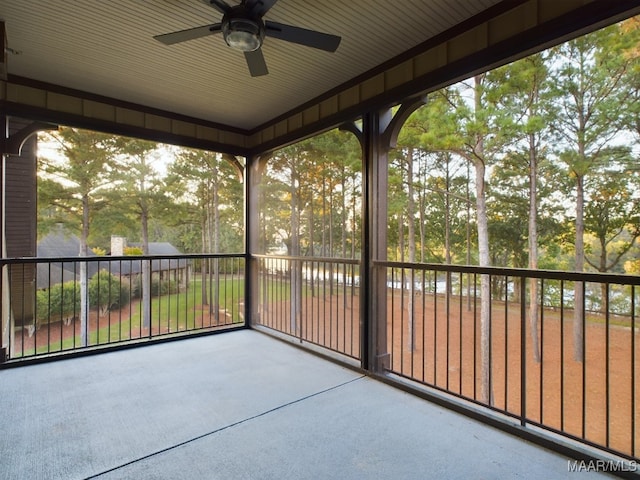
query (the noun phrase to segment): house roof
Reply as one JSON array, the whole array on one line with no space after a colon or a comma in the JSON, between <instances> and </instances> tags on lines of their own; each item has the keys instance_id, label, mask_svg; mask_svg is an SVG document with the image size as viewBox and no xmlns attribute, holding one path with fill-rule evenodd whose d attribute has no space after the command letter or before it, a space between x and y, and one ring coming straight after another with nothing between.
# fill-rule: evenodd
<instances>
[{"instance_id":1,"label":"house roof","mask_svg":"<svg viewBox=\"0 0 640 480\"><path fill-rule=\"evenodd\" d=\"M168 242L149 242L149 255L168 256L173 256L183 254L178 249ZM188 262L184 259L160 259L151 261L151 267L153 272L165 270L180 269L185 268ZM113 263L113 267L122 275L130 275L142 272L142 262L131 256L131 260ZM129 243L128 246L141 246L141 244L133 243Z\"/></svg>"},{"instance_id":2,"label":"house roof","mask_svg":"<svg viewBox=\"0 0 640 480\"><path fill-rule=\"evenodd\" d=\"M65 232L63 228L59 227L38 241L37 256L44 259L51 258L67 258L78 257L80 241L76 235ZM46 288L50 285L79 279L80 272L79 263L69 261L65 262L37 263L37 289ZM87 262L88 274L90 278L103 268L115 275L130 275L140 273L142 269L142 261L134 257L130 257L125 260L117 261L111 261L109 256L103 257L89 252L88 256L95 257L95 261ZM186 259L158 259L151 262L152 272L164 270L181 269L186 267L188 263ZM150 255L169 256L182 255L178 249L168 242L149 242Z\"/></svg>"},{"instance_id":3,"label":"house roof","mask_svg":"<svg viewBox=\"0 0 640 480\"><path fill-rule=\"evenodd\" d=\"M174 246L168 242L149 242L148 246L150 255L164 255L168 256L175 255L181 255L182 253ZM142 243L128 243L129 246L138 247L142 247Z\"/></svg>"},{"instance_id":4,"label":"house roof","mask_svg":"<svg viewBox=\"0 0 640 480\"><path fill-rule=\"evenodd\" d=\"M63 227L59 226L42 238L37 244L37 257L74 257L79 255L80 249L80 240L78 236L65 231ZM91 252L89 255L93 255Z\"/></svg>"},{"instance_id":5,"label":"house roof","mask_svg":"<svg viewBox=\"0 0 640 480\"><path fill-rule=\"evenodd\" d=\"M80 238L65 231L63 227L59 225L37 243L37 257L48 258L77 257L80 251ZM51 284L63 283L69 281L77 280L80 273L78 264L71 262L54 262L50 263L37 263L37 289L47 288ZM98 271L97 266L92 262L88 262L88 272L91 277ZM94 256L90 251L89 255Z\"/></svg>"}]
</instances>

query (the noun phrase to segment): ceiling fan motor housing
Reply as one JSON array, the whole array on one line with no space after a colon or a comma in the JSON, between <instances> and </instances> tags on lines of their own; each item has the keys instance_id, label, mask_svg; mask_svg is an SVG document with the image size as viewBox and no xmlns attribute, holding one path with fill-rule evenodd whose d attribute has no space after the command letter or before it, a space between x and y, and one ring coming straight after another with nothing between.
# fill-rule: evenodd
<instances>
[{"instance_id":1,"label":"ceiling fan motor housing","mask_svg":"<svg viewBox=\"0 0 640 480\"><path fill-rule=\"evenodd\" d=\"M243 8L232 8L224 17L222 21L222 30L224 39L229 47L246 52L254 51L260 48L263 42L265 34L264 22L259 18L255 19L250 17Z\"/></svg>"}]
</instances>

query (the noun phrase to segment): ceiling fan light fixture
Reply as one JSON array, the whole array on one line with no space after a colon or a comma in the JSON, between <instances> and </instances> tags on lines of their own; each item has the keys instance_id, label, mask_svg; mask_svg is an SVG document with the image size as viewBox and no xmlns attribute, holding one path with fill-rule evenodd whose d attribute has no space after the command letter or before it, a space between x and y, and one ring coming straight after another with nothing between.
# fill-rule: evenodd
<instances>
[{"instance_id":1,"label":"ceiling fan light fixture","mask_svg":"<svg viewBox=\"0 0 640 480\"><path fill-rule=\"evenodd\" d=\"M224 39L229 47L245 52L255 51L261 47L264 36L264 32L259 23L248 19L236 18L223 23L222 28Z\"/></svg>"}]
</instances>

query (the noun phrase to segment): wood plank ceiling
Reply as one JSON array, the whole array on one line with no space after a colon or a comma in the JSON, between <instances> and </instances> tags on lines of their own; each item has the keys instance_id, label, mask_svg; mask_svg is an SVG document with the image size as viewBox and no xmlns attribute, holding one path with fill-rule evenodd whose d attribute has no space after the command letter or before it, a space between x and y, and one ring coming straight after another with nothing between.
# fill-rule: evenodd
<instances>
[{"instance_id":1,"label":"wood plank ceiling","mask_svg":"<svg viewBox=\"0 0 640 480\"><path fill-rule=\"evenodd\" d=\"M265 39L263 50L270 73L262 77L250 77L242 53L226 47L221 34L169 46L152 39L154 35L220 22L221 14L202 0L3 0L0 4L0 19L5 21L9 50L8 74L33 79L180 114L245 130L251 130L339 86L492 6L500 0L399 0L392 2L380 0L325 1L279 0L264 19L340 35L343 42L334 54L269 38ZM231 6L238 0L228 0Z\"/></svg>"}]
</instances>

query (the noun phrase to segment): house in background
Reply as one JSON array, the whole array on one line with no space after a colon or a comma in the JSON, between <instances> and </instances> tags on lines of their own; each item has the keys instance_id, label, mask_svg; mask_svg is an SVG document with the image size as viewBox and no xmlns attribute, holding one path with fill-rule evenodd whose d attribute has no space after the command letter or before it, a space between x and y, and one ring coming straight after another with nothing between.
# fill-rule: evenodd
<instances>
[{"instance_id":1,"label":"house in background","mask_svg":"<svg viewBox=\"0 0 640 480\"><path fill-rule=\"evenodd\" d=\"M189 262L183 258L170 259L171 256L178 256L183 254L174 246L168 242L150 242L148 246L149 248L149 255L157 255L164 258L151 261L151 268L152 276L162 281L169 281L176 282L179 288L183 288L188 285L189 277ZM113 262L110 273L124 277L129 277L133 279L141 274L142 270L142 261L136 260L134 255L129 259L117 262ZM126 247L142 247L141 243L134 243L128 244L126 238L115 235L111 237L111 246L110 255L120 257L125 256L125 251Z\"/></svg>"},{"instance_id":2,"label":"house in background","mask_svg":"<svg viewBox=\"0 0 640 480\"><path fill-rule=\"evenodd\" d=\"M151 271L153 276L163 281L176 281L180 288L187 286L189 265L185 258L172 260L166 257L183 254L176 247L167 242L150 242L149 247L150 255L161 255L166 258L151 261ZM37 256L44 259L49 258L67 258L78 257L80 249L80 239L76 235L67 233L60 224L54 230L39 241L37 245ZM48 288L52 285L70 281L79 280L79 263L74 261L60 262L56 261L51 263L37 263L37 290ZM89 251L88 256L96 258L87 263L87 271L89 279L102 269L107 270L110 274L120 277L127 277L132 281L142 273L142 261L137 259L133 256L116 262L108 261L101 262L101 257ZM126 238L118 236L112 236L110 256L125 256L124 250L127 245ZM132 244L128 246L141 246L138 244Z\"/></svg>"},{"instance_id":3,"label":"house in background","mask_svg":"<svg viewBox=\"0 0 640 480\"><path fill-rule=\"evenodd\" d=\"M46 290L55 285L70 282L80 282L81 277L80 262L74 259L79 258L80 246L80 238L66 231L61 223L37 243L37 257L43 260L36 264L36 290ZM150 255L161 255L165 258L151 261L152 284L157 286L151 290L153 296L184 289L188 286L189 261L185 259L170 259L171 256L181 255L180 251L168 242L153 242L149 244ZM90 281L101 269L120 279L121 282L140 293L140 277L142 273L142 261L133 255L119 261L111 261L113 256L124 257L124 249L126 245L126 239L122 237L112 236L112 255L104 257L97 255L89 250L87 256L92 258L87 263L87 277ZM15 319L14 328L26 328L30 338L39 326L36 315L32 315L28 318ZM162 284L168 285L171 281L171 288L162 288Z\"/></svg>"}]
</instances>

